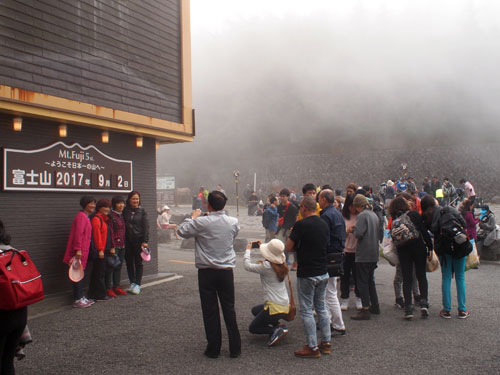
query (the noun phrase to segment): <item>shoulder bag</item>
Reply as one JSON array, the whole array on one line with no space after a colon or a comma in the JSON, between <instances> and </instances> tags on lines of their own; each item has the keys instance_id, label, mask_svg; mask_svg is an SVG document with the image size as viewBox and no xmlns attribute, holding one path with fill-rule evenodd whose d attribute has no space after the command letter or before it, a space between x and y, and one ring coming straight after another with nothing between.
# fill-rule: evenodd
<instances>
[{"instance_id":1,"label":"shoulder bag","mask_svg":"<svg viewBox=\"0 0 500 375\"><path fill-rule=\"evenodd\" d=\"M287 315L284 319L287 321L293 321L295 317L296 313L296 305L295 305L293 292L292 285L289 275L288 276L289 290L290 298L289 311Z\"/></svg>"}]
</instances>

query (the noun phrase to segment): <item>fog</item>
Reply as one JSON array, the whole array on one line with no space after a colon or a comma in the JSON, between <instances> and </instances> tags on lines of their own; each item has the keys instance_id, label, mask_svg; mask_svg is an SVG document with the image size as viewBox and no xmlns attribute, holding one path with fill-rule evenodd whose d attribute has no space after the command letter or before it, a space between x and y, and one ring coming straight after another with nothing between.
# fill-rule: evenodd
<instances>
[{"instance_id":1,"label":"fog","mask_svg":"<svg viewBox=\"0 0 500 375\"><path fill-rule=\"evenodd\" d=\"M251 170L257 173L270 157L302 154L332 154L433 146L466 147L468 143L500 142L499 107L497 103L500 94L500 5L494 1L331 1L329 6L303 15L294 13L268 14L224 19L220 27L197 25L196 20L201 20L196 8L202 1L192 0L192 40L193 100L196 113L196 137L193 143L162 146L158 152L158 173L176 175L177 187L186 186L193 188L200 185L232 181L227 171L248 166L244 182L252 182Z\"/></svg>"}]
</instances>

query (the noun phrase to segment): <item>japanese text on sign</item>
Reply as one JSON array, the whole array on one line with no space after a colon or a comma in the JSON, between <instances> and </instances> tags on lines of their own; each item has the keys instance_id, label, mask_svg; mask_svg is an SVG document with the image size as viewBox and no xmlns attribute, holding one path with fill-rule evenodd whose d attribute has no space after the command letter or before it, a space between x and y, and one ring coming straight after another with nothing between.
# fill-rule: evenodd
<instances>
[{"instance_id":1,"label":"japanese text on sign","mask_svg":"<svg viewBox=\"0 0 500 375\"><path fill-rule=\"evenodd\" d=\"M115 159L103 153L93 146L83 147L78 144L69 146L60 141L45 148L34 150L24 150L4 149L4 165L3 190L16 190L71 191L124 192L132 192L132 161Z\"/></svg>"}]
</instances>

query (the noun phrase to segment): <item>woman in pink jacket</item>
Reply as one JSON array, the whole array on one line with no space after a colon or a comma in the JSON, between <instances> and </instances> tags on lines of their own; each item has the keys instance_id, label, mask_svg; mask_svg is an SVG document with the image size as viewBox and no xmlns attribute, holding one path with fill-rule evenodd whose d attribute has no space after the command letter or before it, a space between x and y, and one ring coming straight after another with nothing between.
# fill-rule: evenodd
<instances>
[{"instance_id":1,"label":"woman in pink jacket","mask_svg":"<svg viewBox=\"0 0 500 375\"><path fill-rule=\"evenodd\" d=\"M73 257L80 259L83 269L85 270L88 258L92 230L89 216L94 210L96 206L96 199L90 196L83 196L80 201L80 205L83 209L78 212L73 221L69 237L63 262L69 265ZM83 279L78 282L73 282L73 292L75 300L73 307L78 308L90 307L95 302L87 299L83 295Z\"/></svg>"}]
</instances>

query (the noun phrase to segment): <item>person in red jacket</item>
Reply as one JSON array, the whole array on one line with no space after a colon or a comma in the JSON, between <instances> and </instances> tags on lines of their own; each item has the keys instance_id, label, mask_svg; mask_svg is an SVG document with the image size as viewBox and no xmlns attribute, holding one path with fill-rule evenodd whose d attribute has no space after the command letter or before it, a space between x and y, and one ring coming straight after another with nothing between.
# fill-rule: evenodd
<instances>
[{"instance_id":1,"label":"person in red jacket","mask_svg":"<svg viewBox=\"0 0 500 375\"><path fill-rule=\"evenodd\" d=\"M91 219L92 231L92 238L91 251L97 251L97 256L93 261L93 266L89 288L89 297L97 301L108 301L113 298L106 294L105 278L106 266L105 257L105 253L110 252L108 253L114 254L114 248L110 245L112 242L112 238L108 231L108 216L111 205L110 199L101 199L97 202L96 209L96 215ZM92 249L93 246L96 250Z\"/></svg>"}]
</instances>

